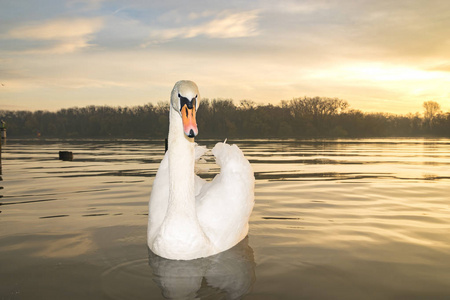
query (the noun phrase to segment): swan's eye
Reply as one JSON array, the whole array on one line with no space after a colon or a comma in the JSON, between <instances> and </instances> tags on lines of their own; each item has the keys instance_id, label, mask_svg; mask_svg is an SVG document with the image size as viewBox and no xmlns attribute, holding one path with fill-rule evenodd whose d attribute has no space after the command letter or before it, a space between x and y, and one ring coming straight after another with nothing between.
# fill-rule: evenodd
<instances>
[{"instance_id":1,"label":"swan's eye","mask_svg":"<svg viewBox=\"0 0 450 300\"><path fill-rule=\"evenodd\" d=\"M178 96L180 100L180 112L184 105L186 105L188 109L192 109L195 104L196 97L192 99L192 101L187 98L182 96L179 93Z\"/></svg>"}]
</instances>

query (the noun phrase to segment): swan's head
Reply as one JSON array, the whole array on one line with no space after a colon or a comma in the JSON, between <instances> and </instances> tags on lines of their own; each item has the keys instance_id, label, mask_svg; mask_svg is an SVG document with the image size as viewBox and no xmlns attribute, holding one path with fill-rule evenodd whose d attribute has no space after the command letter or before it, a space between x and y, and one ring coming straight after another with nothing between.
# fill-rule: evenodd
<instances>
[{"instance_id":1,"label":"swan's head","mask_svg":"<svg viewBox=\"0 0 450 300\"><path fill-rule=\"evenodd\" d=\"M184 132L190 138L194 137L198 134L198 130L196 120L196 113L200 101L200 97L197 85L193 82L184 80L176 83L172 91L171 96L171 105L173 109L179 113L182 119L183 124Z\"/></svg>"}]
</instances>

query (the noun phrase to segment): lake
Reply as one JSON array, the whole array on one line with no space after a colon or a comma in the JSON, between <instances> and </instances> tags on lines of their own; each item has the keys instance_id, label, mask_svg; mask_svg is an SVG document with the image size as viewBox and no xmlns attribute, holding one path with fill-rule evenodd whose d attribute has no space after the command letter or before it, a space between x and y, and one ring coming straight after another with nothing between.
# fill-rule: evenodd
<instances>
[{"instance_id":1,"label":"lake","mask_svg":"<svg viewBox=\"0 0 450 300\"><path fill-rule=\"evenodd\" d=\"M191 261L171 261L152 255L146 244L148 201L154 177L164 153L164 141L134 140L111 141L107 140L9 140L2 147L2 172L0 184L0 299L313 299L450 299L450 139L349 139L345 140L244 140L228 141L238 145L252 164L256 178L254 211L251 216L249 236L233 249L212 257ZM219 170L209 155L197 168L201 176L211 178ZM74 161L58 161L59 150L73 151ZM218 141L199 140L199 144L211 147Z\"/></svg>"}]
</instances>

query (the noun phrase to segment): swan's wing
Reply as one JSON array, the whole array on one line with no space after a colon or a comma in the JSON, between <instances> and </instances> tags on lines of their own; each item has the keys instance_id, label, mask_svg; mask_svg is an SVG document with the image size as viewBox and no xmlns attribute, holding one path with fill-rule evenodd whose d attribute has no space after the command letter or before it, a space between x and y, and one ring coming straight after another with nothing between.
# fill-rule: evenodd
<instances>
[{"instance_id":1,"label":"swan's wing","mask_svg":"<svg viewBox=\"0 0 450 300\"><path fill-rule=\"evenodd\" d=\"M221 168L220 173L212 181L205 184L197 198L197 214L199 221L207 236L216 247L224 250L233 246L247 235L248 231L248 220L253 208L254 200L254 178L253 171L250 164L241 151L236 145L231 145L224 143L218 143L211 151L216 158L216 162Z\"/></svg>"},{"instance_id":2,"label":"swan's wing","mask_svg":"<svg viewBox=\"0 0 450 300\"><path fill-rule=\"evenodd\" d=\"M168 204L169 194L169 174L168 153L166 153L160 165L153 183L150 199L149 206L148 231L148 241L152 241L158 229L161 225L163 221L166 214Z\"/></svg>"},{"instance_id":3,"label":"swan's wing","mask_svg":"<svg viewBox=\"0 0 450 300\"><path fill-rule=\"evenodd\" d=\"M195 153L195 160L198 161L208 150L206 146L200 146L196 144L195 145L195 149L194 147Z\"/></svg>"}]
</instances>

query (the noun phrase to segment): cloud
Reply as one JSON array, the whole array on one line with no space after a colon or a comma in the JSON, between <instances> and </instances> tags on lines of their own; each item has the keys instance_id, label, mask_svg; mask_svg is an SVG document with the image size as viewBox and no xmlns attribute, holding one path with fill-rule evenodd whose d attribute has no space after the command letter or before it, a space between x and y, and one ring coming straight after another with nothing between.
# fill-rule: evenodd
<instances>
[{"instance_id":1,"label":"cloud","mask_svg":"<svg viewBox=\"0 0 450 300\"><path fill-rule=\"evenodd\" d=\"M164 29L152 29L150 35L150 41L144 44L143 46L147 46L151 44L166 42L175 39L184 39L193 38L199 36L205 36L209 38L223 39L247 37L258 35L257 25L258 13L257 11L249 11L233 13L225 11L218 14L211 20L200 22L200 24L188 26ZM208 17L212 14L210 12L203 14L191 14L188 19L192 20L196 20L203 17Z\"/></svg>"},{"instance_id":2,"label":"cloud","mask_svg":"<svg viewBox=\"0 0 450 300\"><path fill-rule=\"evenodd\" d=\"M89 42L92 38L92 35L102 27L103 23L103 18L77 18L75 19L56 19L45 22L44 23L23 25L12 29L8 32L4 38L12 40L24 40L41 42L40 46L27 50L28 53L57 53L57 54L74 52L78 50L92 46Z\"/></svg>"}]
</instances>

